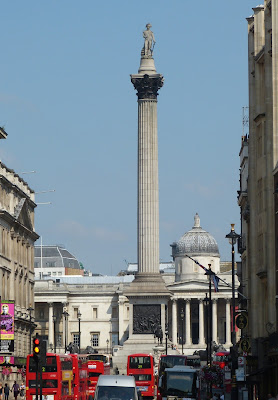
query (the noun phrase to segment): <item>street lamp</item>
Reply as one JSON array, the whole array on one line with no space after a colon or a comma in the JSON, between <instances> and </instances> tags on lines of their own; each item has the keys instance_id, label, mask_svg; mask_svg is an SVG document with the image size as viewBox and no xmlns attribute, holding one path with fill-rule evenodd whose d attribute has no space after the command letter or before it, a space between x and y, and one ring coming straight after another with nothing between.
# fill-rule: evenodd
<instances>
[{"instance_id":1,"label":"street lamp","mask_svg":"<svg viewBox=\"0 0 278 400\"><path fill-rule=\"evenodd\" d=\"M54 314L53 316L53 320L54 334L54 353L56 353L56 322L57 318Z\"/></svg>"},{"instance_id":2,"label":"street lamp","mask_svg":"<svg viewBox=\"0 0 278 400\"><path fill-rule=\"evenodd\" d=\"M65 325L65 354L67 350L67 319L69 315L69 314L65 309L62 313L63 317L64 315Z\"/></svg>"},{"instance_id":3,"label":"street lamp","mask_svg":"<svg viewBox=\"0 0 278 400\"><path fill-rule=\"evenodd\" d=\"M32 351L32 311L34 311L34 308L30 307L32 306L30 305L27 310L29 313L29 326L30 334L29 341L30 355Z\"/></svg>"},{"instance_id":4,"label":"street lamp","mask_svg":"<svg viewBox=\"0 0 278 400\"><path fill-rule=\"evenodd\" d=\"M208 334L208 343L207 341L208 349L208 354L207 358L208 362L211 368L212 362L212 280L211 278L214 273L211 269L211 264L208 264L209 268L206 272L205 275L209 276L209 293L207 313Z\"/></svg>"},{"instance_id":5,"label":"street lamp","mask_svg":"<svg viewBox=\"0 0 278 400\"><path fill-rule=\"evenodd\" d=\"M79 355L81 351L80 352L81 348L81 332L80 328L81 322L81 317L82 315L78 309L77 317L78 319L79 338Z\"/></svg>"},{"instance_id":6,"label":"street lamp","mask_svg":"<svg viewBox=\"0 0 278 400\"><path fill-rule=\"evenodd\" d=\"M182 354L183 356L183 351L184 335L184 319L185 313L184 315L184 310L185 309L181 308L181 312L180 317L181 315L182 329Z\"/></svg>"},{"instance_id":7,"label":"street lamp","mask_svg":"<svg viewBox=\"0 0 278 400\"><path fill-rule=\"evenodd\" d=\"M108 353L108 349L109 339L106 340L107 348L107 355Z\"/></svg>"},{"instance_id":8,"label":"street lamp","mask_svg":"<svg viewBox=\"0 0 278 400\"><path fill-rule=\"evenodd\" d=\"M232 372L231 370L232 377L232 381L231 400L237 400L238 396L237 386L235 372L237 366L236 351L236 342L235 319L235 308L236 310L235 303L235 271L234 250L234 246L240 236L235 232L234 227L235 224L231 224L231 229L230 233L225 236L229 239L229 242L232 246L232 330L231 337L232 345L231 349L232 367Z\"/></svg>"}]
</instances>

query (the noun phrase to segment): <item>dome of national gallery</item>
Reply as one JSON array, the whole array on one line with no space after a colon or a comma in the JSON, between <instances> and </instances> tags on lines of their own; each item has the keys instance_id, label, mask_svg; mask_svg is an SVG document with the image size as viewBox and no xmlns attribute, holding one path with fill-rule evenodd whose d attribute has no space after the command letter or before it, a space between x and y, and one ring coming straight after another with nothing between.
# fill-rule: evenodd
<instances>
[{"instance_id":1,"label":"dome of national gallery","mask_svg":"<svg viewBox=\"0 0 278 400\"><path fill-rule=\"evenodd\" d=\"M204 230L200 225L200 219L197 213L194 217L194 225L191 230L187 232L176 242L171 245L172 249L172 257L181 257L186 255L195 256L212 256L219 257L219 251L218 246L216 241L211 234Z\"/></svg>"}]
</instances>

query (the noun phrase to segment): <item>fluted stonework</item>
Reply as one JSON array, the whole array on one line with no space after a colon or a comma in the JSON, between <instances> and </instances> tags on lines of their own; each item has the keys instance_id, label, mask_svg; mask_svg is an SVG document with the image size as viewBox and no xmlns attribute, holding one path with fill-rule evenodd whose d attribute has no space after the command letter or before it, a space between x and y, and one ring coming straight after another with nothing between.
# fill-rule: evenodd
<instances>
[{"instance_id":1,"label":"fluted stonework","mask_svg":"<svg viewBox=\"0 0 278 400\"><path fill-rule=\"evenodd\" d=\"M158 91L163 85L163 75L156 74L139 74L131 76L131 81L137 91L138 101L138 199L137 241L138 263L138 272L134 281L129 290L129 296L142 296L147 293L153 296L165 295L168 291L162 278L159 271L159 197L158 174L158 150L157 127L157 99Z\"/></svg>"}]
</instances>

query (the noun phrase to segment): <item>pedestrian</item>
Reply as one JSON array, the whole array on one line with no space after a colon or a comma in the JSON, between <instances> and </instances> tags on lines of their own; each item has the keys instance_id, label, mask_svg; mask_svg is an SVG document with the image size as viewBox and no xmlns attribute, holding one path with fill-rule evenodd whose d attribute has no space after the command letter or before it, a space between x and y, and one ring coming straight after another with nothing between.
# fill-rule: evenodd
<instances>
[{"instance_id":1,"label":"pedestrian","mask_svg":"<svg viewBox=\"0 0 278 400\"><path fill-rule=\"evenodd\" d=\"M267 395L268 400L276 400L274 396L274 394L275 393L271 392Z\"/></svg>"},{"instance_id":2,"label":"pedestrian","mask_svg":"<svg viewBox=\"0 0 278 400\"><path fill-rule=\"evenodd\" d=\"M4 400L8 400L9 398L10 389L7 383L5 383L4 392Z\"/></svg>"},{"instance_id":3,"label":"pedestrian","mask_svg":"<svg viewBox=\"0 0 278 400\"><path fill-rule=\"evenodd\" d=\"M225 395L223 391L220 397L220 400L225 400Z\"/></svg>"},{"instance_id":4,"label":"pedestrian","mask_svg":"<svg viewBox=\"0 0 278 400\"><path fill-rule=\"evenodd\" d=\"M23 381L20 386L20 390L19 388L20 392L20 396L23 400L25 393L25 386Z\"/></svg>"},{"instance_id":5,"label":"pedestrian","mask_svg":"<svg viewBox=\"0 0 278 400\"><path fill-rule=\"evenodd\" d=\"M0 400L3 400L3 387L1 381L0 384Z\"/></svg>"},{"instance_id":6,"label":"pedestrian","mask_svg":"<svg viewBox=\"0 0 278 400\"><path fill-rule=\"evenodd\" d=\"M19 392L19 385L15 380L14 383L12 387L12 391L14 392L14 399L17 400L17 399Z\"/></svg>"}]
</instances>

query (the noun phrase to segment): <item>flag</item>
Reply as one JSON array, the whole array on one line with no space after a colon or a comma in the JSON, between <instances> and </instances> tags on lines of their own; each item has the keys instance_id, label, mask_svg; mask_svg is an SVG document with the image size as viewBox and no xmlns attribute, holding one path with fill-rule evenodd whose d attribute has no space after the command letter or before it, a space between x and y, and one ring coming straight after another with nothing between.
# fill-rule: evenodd
<instances>
[{"instance_id":1,"label":"flag","mask_svg":"<svg viewBox=\"0 0 278 400\"><path fill-rule=\"evenodd\" d=\"M217 292L219 291L218 284L220 279L219 278L214 272L212 276L212 280L214 287L214 291Z\"/></svg>"},{"instance_id":2,"label":"flag","mask_svg":"<svg viewBox=\"0 0 278 400\"><path fill-rule=\"evenodd\" d=\"M217 292L219 291L218 284L220 279L214 272L200 264L198 261L187 255L185 255L198 265L204 270L205 270L206 274L212 276L212 280L214 287L214 291Z\"/></svg>"}]
</instances>

